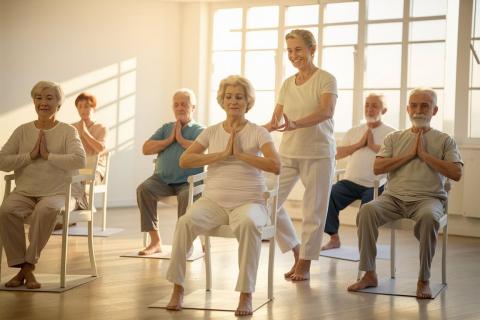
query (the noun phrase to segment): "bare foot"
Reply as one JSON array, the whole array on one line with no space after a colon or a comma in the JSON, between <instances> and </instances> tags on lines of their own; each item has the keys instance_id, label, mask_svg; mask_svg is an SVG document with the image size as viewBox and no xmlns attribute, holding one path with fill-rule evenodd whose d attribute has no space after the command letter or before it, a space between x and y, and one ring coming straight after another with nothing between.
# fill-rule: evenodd
<instances>
[{"instance_id":1,"label":"bare foot","mask_svg":"<svg viewBox=\"0 0 480 320\"><path fill-rule=\"evenodd\" d=\"M156 243L151 243L146 247L138 252L138 255L150 255L161 252L161 246L160 242Z\"/></svg>"},{"instance_id":2,"label":"bare foot","mask_svg":"<svg viewBox=\"0 0 480 320\"><path fill-rule=\"evenodd\" d=\"M184 295L184 289L181 285L174 284L174 287L171 298L169 302L166 307L167 310L178 311L182 310L183 299Z\"/></svg>"},{"instance_id":3,"label":"bare foot","mask_svg":"<svg viewBox=\"0 0 480 320\"><path fill-rule=\"evenodd\" d=\"M418 299L430 299L432 298L432 294L431 290L429 286L429 281L424 281L418 280L417 285L416 295Z\"/></svg>"},{"instance_id":4,"label":"bare foot","mask_svg":"<svg viewBox=\"0 0 480 320\"><path fill-rule=\"evenodd\" d=\"M238 316L246 316L251 315L253 314L252 307L252 294L243 292L241 293L240 294L239 302L236 312L235 310L235 315Z\"/></svg>"},{"instance_id":5,"label":"bare foot","mask_svg":"<svg viewBox=\"0 0 480 320\"><path fill-rule=\"evenodd\" d=\"M7 282L5 283L5 287L11 288L16 287L22 286L24 284L25 280L25 276L22 269L14 277Z\"/></svg>"},{"instance_id":6,"label":"bare foot","mask_svg":"<svg viewBox=\"0 0 480 320\"><path fill-rule=\"evenodd\" d=\"M340 241L338 234L334 234L333 236L332 234L328 243L321 247L321 250L327 250L332 249L339 248L341 244Z\"/></svg>"},{"instance_id":7,"label":"bare foot","mask_svg":"<svg viewBox=\"0 0 480 320\"><path fill-rule=\"evenodd\" d=\"M33 273L35 266L31 264L26 263L22 268L24 275L27 289L37 289L41 288L41 284L37 281Z\"/></svg>"},{"instance_id":8,"label":"bare foot","mask_svg":"<svg viewBox=\"0 0 480 320\"><path fill-rule=\"evenodd\" d=\"M298 262L299 258L299 245L298 245L292 249L294 256L294 263L292 267L289 271L284 274L284 277L288 279L294 274L296 266Z\"/></svg>"},{"instance_id":9,"label":"bare foot","mask_svg":"<svg viewBox=\"0 0 480 320\"><path fill-rule=\"evenodd\" d=\"M378 283L377 276L375 272L373 271L367 271L363 277L355 283L351 285L348 287L348 291L356 291L364 289L370 287L377 287Z\"/></svg>"},{"instance_id":10,"label":"bare foot","mask_svg":"<svg viewBox=\"0 0 480 320\"><path fill-rule=\"evenodd\" d=\"M294 273L289 278L293 281L301 281L308 280L310 277L310 270L311 260L308 260L300 259L297 264Z\"/></svg>"}]
</instances>

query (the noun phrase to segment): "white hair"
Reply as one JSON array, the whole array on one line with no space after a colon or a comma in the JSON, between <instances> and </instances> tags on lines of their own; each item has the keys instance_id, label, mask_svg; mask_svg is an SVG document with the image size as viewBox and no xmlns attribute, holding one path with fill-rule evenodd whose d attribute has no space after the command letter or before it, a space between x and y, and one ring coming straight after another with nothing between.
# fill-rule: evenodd
<instances>
[{"instance_id":1,"label":"white hair","mask_svg":"<svg viewBox=\"0 0 480 320\"><path fill-rule=\"evenodd\" d=\"M52 89L54 90L58 100L59 100L59 105L60 107L63 103L65 97L62 89L58 83L50 81L40 81L35 84L31 90L31 96L33 100L35 98L35 94L37 94L41 92L45 89Z\"/></svg>"},{"instance_id":2,"label":"white hair","mask_svg":"<svg viewBox=\"0 0 480 320\"><path fill-rule=\"evenodd\" d=\"M365 100L371 97L375 97L379 99L382 105L382 108L387 108L388 106L386 102L386 99L384 95L379 93L374 92L370 92L366 98L365 99Z\"/></svg>"},{"instance_id":3,"label":"white hair","mask_svg":"<svg viewBox=\"0 0 480 320\"><path fill-rule=\"evenodd\" d=\"M195 93L191 89L187 88L180 88L182 89L178 89L175 91L173 96L174 96L178 94L182 94L188 97L189 103L192 106L196 107L197 105L197 101Z\"/></svg>"}]
</instances>

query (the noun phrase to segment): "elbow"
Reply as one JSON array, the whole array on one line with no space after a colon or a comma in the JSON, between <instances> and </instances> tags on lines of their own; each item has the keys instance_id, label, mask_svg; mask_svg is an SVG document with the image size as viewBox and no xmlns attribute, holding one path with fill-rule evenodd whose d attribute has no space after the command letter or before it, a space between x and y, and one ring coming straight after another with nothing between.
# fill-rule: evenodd
<instances>
[{"instance_id":1,"label":"elbow","mask_svg":"<svg viewBox=\"0 0 480 320\"><path fill-rule=\"evenodd\" d=\"M281 171L281 164L279 163L275 163L275 165L274 165L272 173L276 174L274 175L279 175Z\"/></svg>"},{"instance_id":2,"label":"elbow","mask_svg":"<svg viewBox=\"0 0 480 320\"><path fill-rule=\"evenodd\" d=\"M453 180L457 182L460 180L463 174L463 172L462 168L459 168L459 169L455 171L451 178Z\"/></svg>"},{"instance_id":3,"label":"elbow","mask_svg":"<svg viewBox=\"0 0 480 320\"><path fill-rule=\"evenodd\" d=\"M385 172L378 167L380 166L374 165L373 170L374 174L376 175L380 175L384 173Z\"/></svg>"},{"instance_id":4,"label":"elbow","mask_svg":"<svg viewBox=\"0 0 480 320\"><path fill-rule=\"evenodd\" d=\"M183 169L188 168L188 163L186 158L187 158L184 153L183 153L180 158L179 161L179 167Z\"/></svg>"}]
</instances>

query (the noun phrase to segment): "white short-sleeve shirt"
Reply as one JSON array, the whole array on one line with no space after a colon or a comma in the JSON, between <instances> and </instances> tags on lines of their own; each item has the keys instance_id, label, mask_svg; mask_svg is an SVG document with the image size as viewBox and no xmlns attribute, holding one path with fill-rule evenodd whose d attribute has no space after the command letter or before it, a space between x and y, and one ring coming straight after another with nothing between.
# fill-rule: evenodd
<instances>
[{"instance_id":1,"label":"white short-sleeve shirt","mask_svg":"<svg viewBox=\"0 0 480 320\"><path fill-rule=\"evenodd\" d=\"M203 196L212 200L221 206L229 209L237 207L246 203L264 203L263 192L265 189L265 184L264 177L261 170L231 156L230 158L209 165L208 168L205 188ZM238 132L236 136L236 142L244 152L256 155L261 155L261 147L266 143L272 142L272 138L266 129L250 122L247 122L243 129ZM215 153L224 151L230 138L230 133L226 132L223 126L223 122L206 128L197 138L196 142L208 149L208 153Z\"/></svg>"},{"instance_id":2,"label":"white short-sleeve shirt","mask_svg":"<svg viewBox=\"0 0 480 320\"><path fill-rule=\"evenodd\" d=\"M317 111L320 101L321 95L325 93L331 93L337 95L337 89L336 80L333 75L319 68L306 82L301 85L295 84L295 76L291 76L284 81L278 99L278 104L283 105L283 110L289 119L294 120L300 119ZM284 132L280 146L280 155L292 158L306 158L310 159L319 158L333 158L335 154L335 141L333 136L334 126L333 119L329 119L310 127L297 129L292 131Z\"/></svg>"}]
</instances>

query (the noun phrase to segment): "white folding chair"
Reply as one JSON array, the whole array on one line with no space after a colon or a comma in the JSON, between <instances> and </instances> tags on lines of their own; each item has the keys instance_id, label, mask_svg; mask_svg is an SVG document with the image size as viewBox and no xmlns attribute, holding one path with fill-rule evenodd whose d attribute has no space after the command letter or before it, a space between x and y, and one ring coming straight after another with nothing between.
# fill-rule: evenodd
<instances>
[{"instance_id":1,"label":"white folding chair","mask_svg":"<svg viewBox=\"0 0 480 320\"><path fill-rule=\"evenodd\" d=\"M60 280L60 290L68 287L67 278L67 264L68 242L69 237L68 232L69 223L76 222L88 222L88 247L89 253L91 274L86 277L82 280L76 282L74 286L93 280L91 277L97 277L97 270L94 252L93 237L93 201L94 197L93 190L93 186L95 178L95 174L79 174L66 179L65 198L65 206L60 215L64 227L62 237L61 261ZM69 210L72 192L72 183L84 183L87 185L89 192L89 200L87 209L79 209ZM11 191L12 183L15 179L14 173L4 176L5 182L4 202ZM0 237L0 276L1 274L1 263L3 247L3 244ZM29 219L26 219L25 224L29 224ZM78 276L75 277L78 280ZM55 291L59 290L51 290Z\"/></svg>"},{"instance_id":2,"label":"white folding chair","mask_svg":"<svg viewBox=\"0 0 480 320\"><path fill-rule=\"evenodd\" d=\"M276 218L278 195L278 184L279 182L277 174L272 179L270 186L267 180L268 189L263 194L268 210L270 221L268 225L260 228L262 240L269 240L268 280L268 290L267 295L268 301L273 300L273 278L274 266L275 244L275 238ZM235 236L228 225L223 225L216 228L204 235L205 260L206 274L206 290L211 292L212 286L211 254L210 241L210 237L235 238ZM208 172L204 172L188 177L189 187L189 207L193 204L194 197L202 193L204 189L203 182Z\"/></svg>"}]
</instances>

